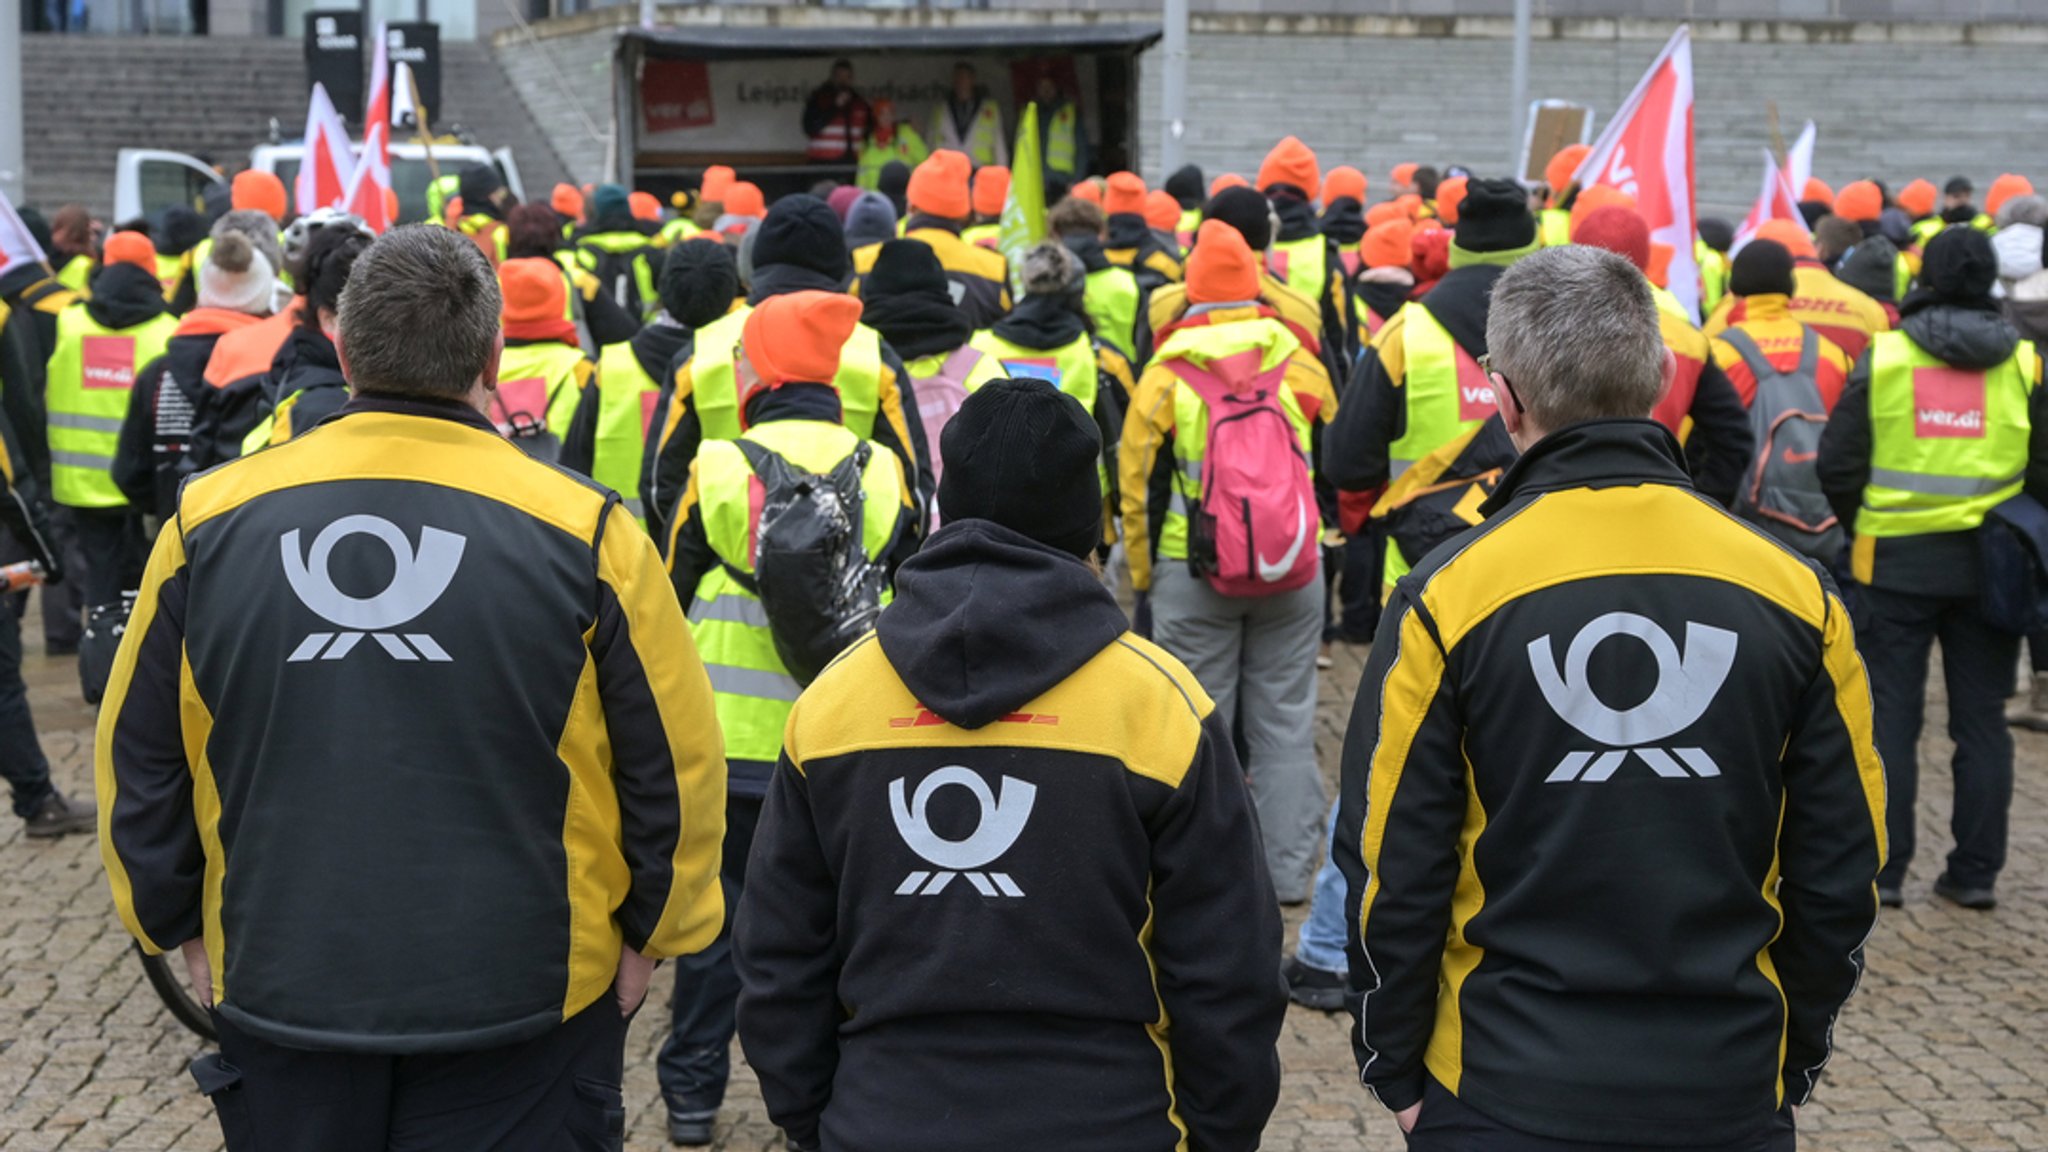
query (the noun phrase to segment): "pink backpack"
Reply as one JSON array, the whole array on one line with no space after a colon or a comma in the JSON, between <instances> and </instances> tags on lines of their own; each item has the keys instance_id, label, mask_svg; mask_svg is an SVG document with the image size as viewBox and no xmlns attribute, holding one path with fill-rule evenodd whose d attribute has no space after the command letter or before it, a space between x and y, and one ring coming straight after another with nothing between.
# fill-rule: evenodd
<instances>
[{"instance_id":1,"label":"pink backpack","mask_svg":"<svg viewBox=\"0 0 2048 1152\"><path fill-rule=\"evenodd\" d=\"M943 473L939 449L941 435L945 426L964 403L967 396L965 381L984 353L964 344L948 355L934 375L916 380L914 384L920 421L922 425L935 483ZM938 511L934 500L931 528L937 529Z\"/></svg>"},{"instance_id":2,"label":"pink backpack","mask_svg":"<svg viewBox=\"0 0 2048 1152\"><path fill-rule=\"evenodd\" d=\"M1213 361L1207 370L1179 358L1166 361L1171 371L1203 400L1207 411L1207 439L1202 462L1200 506L1190 518L1190 562L1219 594L1234 597L1261 597L1299 589L1315 579L1318 571L1320 519L1307 463L1282 400L1286 364L1260 373L1258 350Z\"/></svg>"}]
</instances>

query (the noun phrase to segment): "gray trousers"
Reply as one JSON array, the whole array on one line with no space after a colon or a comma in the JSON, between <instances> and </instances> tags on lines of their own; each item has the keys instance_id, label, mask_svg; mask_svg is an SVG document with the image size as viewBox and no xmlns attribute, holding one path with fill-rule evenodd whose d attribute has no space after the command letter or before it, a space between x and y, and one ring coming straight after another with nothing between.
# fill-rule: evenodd
<instances>
[{"instance_id":1,"label":"gray trousers","mask_svg":"<svg viewBox=\"0 0 2048 1152\"><path fill-rule=\"evenodd\" d=\"M1150 595L1154 640L1188 667L1212 699L1246 758L1245 765L1264 840L1266 857L1277 897L1286 903L1306 899L1328 806L1315 755L1313 727L1317 700L1317 658L1322 630L1324 586L1320 578L1293 592L1258 598L1226 598L1190 572L1184 561L1162 559L1155 567Z\"/></svg>"}]
</instances>

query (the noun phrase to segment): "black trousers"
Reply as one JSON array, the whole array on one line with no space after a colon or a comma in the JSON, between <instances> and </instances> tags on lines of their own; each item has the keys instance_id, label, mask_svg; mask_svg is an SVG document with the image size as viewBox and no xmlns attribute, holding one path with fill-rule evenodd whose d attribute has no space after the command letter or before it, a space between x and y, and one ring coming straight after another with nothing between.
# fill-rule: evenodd
<instances>
[{"instance_id":1,"label":"black trousers","mask_svg":"<svg viewBox=\"0 0 2048 1152\"><path fill-rule=\"evenodd\" d=\"M670 1034L657 1058L657 1077L669 1111L683 1116L716 1112L722 1104L730 1073L730 1047L736 1031L736 1003L741 985L730 955L733 917L745 885L747 860L763 804L762 797L728 796L720 880L725 903L725 921L717 940L698 954L677 958Z\"/></svg>"},{"instance_id":2,"label":"black trousers","mask_svg":"<svg viewBox=\"0 0 2048 1152\"><path fill-rule=\"evenodd\" d=\"M1500 1124L1471 1108L1430 1077L1425 1086L1425 1094L1416 1126L1406 1137L1408 1152L1621 1152L1625 1145L1584 1143L1537 1136ZM1732 1142L1709 1145L1685 1145L1682 1152L1795 1152L1797 1139L1789 1107L1767 1121L1757 1133Z\"/></svg>"},{"instance_id":3,"label":"black trousers","mask_svg":"<svg viewBox=\"0 0 2048 1152\"><path fill-rule=\"evenodd\" d=\"M71 568L66 584L76 584L85 608L119 601L123 592L139 587L148 555L139 517L129 508L87 509L59 506L55 516L71 534L73 550L64 557Z\"/></svg>"},{"instance_id":4,"label":"black trousers","mask_svg":"<svg viewBox=\"0 0 2048 1152\"><path fill-rule=\"evenodd\" d=\"M625 1116L621 1088L626 1023L609 992L575 1017L535 1040L476 1052L402 1056L316 1052L283 1047L257 1039L215 1014L221 1051L193 1062L192 1075L215 1104L228 1152L612 1152L622 1148Z\"/></svg>"},{"instance_id":5,"label":"black trousers","mask_svg":"<svg viewBox=\"0 0 2048 1152\"><path fill-rule=\"evenodd\" d=\"M21 671L23 657L20 616L23 605L18 597L10 596L0 601L0 774L11 786L13 812L24 819L32 815L53 790L47 760L40 748Z\"/></svg>"},{"instance_id":6,"label":"black trousers","mask_svg":"<svg viewBox=\"0 0 2048 1152\"><path fill-rule=\"evenodd\" d=\"M1981 616L1974 598L1933 598L1868 587L1858 589L1859 648L1868 669L1873 696L1875 742L1886 769L1889 860L1877 880L1884 887L1900 886L1915 854L1915 809L1919 774L1917 748L1923 725L1930 652L1937 638L1941 644L1949 713L1948 732L1956 747L1952 763L1954 793L1951 830L1955 845L1947 859L1947 872L1952 882L1965 887L1993 885L2006 860L2009 811L2014 783L2014 744L2004 716L2004 701L2011 691L2020 638L1991 627Z\"/></svg>"}]
</instances>

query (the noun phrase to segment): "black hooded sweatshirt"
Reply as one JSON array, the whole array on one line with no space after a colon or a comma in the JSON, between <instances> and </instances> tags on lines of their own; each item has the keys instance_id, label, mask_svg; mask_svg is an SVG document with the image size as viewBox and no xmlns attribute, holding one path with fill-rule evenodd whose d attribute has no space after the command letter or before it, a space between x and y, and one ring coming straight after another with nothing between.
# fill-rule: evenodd
<instances>
[{"instance_id":1,"label":"black hooded sweatshirt","mask_svg":"<svg viewBox=\"0 0 2048 1152\"><path fill-rule=\"evenodd\" d=\"M1920 348L1956 368L1983 372L2010 358L2020 337L1987 296L1979 305L1936 302L1923 288L1908 297L1901 329ZM1975 597L1980 589L1977 533L1952 532L1875 539L1871 586L1930 597ZM1871 472L1872 428L1870 411L1871 359L1867 351L1854 366L1823 433L1817 469L1821 486L1840 523L1852 531ZM2032 497L2048 503L2048 389L2036 386L2029 397L2030 439L2024 489ZM2035 365L2022 365L2026 372L2035 372Z\"/></svg>"},{"instance_id":2,"label":"black hooded sweatshirt","mask_svg":"<svg viewBox=\"0 0 2048 1152\"><path fill-rule=\"evenodd\" d=\"M1044 1148L1072 1152L1249 1152L1257 1146L1279 1088L1274 1044L1286 1007L1278 976L1279 928L1245 784L1221 719L1190 673L1162 650L1128 632L1122 612L1083 562L988 521L950 523L898 572L896 597L868 638L827 669L797 704L758 828L735 934L740 1034L771 1117L799 1147L862 1152L953 1152L965 1148Z\"/></svg>"},{"instance_id":3,"label":"black hooded sweatshirt","mask_svg":"<svg viewBox=\"0 0 2048 1152\"><path fill-rule=\"evenodd\" d=\"M341 370L335 345L322 333L302 325L295 327L274 358L270 376L264 381L265 397L264 411L288 426L288 438L296 438L337 412L349 401L349 388ZM288 414L277 411L289 401Z\"/></svg>"},{"instance_id":4,"label":"black hooded sweatshirt","mask_svg":"<svg viewBox=\"0 0 2048 1152\"><path fill-rule=\"evenodd\" d=\"M1107 262L1128 268L1138 279L1141 292L1147 295L1164 284L1182 282L1185 274L1183 262L1176 251L1171 251L1139 214L1119 213L1107 217L1107 239L1103 247Z\"/></svg>"},{"instance_id":5,"label":"black hooded sweatshirt","mask_svg":"<svg viewBox=\"0 0 2048 1152\"><path fill-rule=\"evenodd\" d=\"M164 354L138 372L121 432L111 475L132 505L164 520L175 514L177 490L185 478L199 470L190 451L196 416L211 391L203 375L216 345L225 333L259 322L259 317L211 307L190 312L167 343Z\"/></svg>"}]
</instances>

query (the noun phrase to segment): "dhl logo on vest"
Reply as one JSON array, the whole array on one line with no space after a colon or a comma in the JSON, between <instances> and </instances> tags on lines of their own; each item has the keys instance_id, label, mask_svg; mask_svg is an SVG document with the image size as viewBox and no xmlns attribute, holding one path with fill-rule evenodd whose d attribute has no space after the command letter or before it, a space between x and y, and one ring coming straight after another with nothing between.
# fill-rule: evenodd
<instances>
[{"instance_id":1,"label":"dhl logo on vest","mask_svg":"<svg viewBox=\"0 0 2048 1152\"><path fill-rule=\"evenodd\" d=\"M88 390L128 390L132 388L134 377L135 339L131 336L88 336L81 341L81 387Z\"/></svg>"},{"instance_id":2,"label":"dhl logo on vest","mask_svg":"<svg viewBox=\"0 0 2048 1152\"><path fill-rule=\"evenodd\" d=\"M1923 366L1913 370L1916 438L1983 438L1985 434L1985 378L1982 374L1943 366Z\"/></svg>"}]
</instances>

